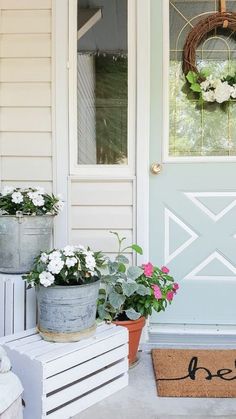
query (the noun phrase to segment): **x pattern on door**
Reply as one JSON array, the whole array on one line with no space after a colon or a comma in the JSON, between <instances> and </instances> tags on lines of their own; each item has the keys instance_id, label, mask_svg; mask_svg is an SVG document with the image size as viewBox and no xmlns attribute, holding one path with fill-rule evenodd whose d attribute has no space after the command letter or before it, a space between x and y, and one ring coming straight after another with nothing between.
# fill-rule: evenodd
<instances>
[{"instance_id":1,"label":"x pattern on door","mask_svg":"<svg viewBox=\"0 0 236 419\"><path fill-rule=\"evenodd\" d=\"M173 260L195 242L199 237L199 235L179 218L169 209L165 207L165 262L166 264ZM215 227L217 230L217 223L231 211L236 205L236 192L184 192L184 195L201 211L215 223ZM225 279L234 279L234 275L236 274L236 267L228 260L226 256L217 250L214 249L212 253L183 278L186 279L209 279L210 275L198 275L201 271L215 261L217 261L223 265L233 276L224 276ZM188 237L184 242L172 251L170 249L170 240L171 222L173 223L183 230ZM207 206L207 205L200 201L201 198L216 198L219 200L229 198L229 202L227 202L225 206L221 207L219 211L214 211ZM236 234L234 234L232 238L236 238ZM222 279L222 275L217 277ZM213 279L217 279L216 275Z\"/></svg>"}]
</instances>

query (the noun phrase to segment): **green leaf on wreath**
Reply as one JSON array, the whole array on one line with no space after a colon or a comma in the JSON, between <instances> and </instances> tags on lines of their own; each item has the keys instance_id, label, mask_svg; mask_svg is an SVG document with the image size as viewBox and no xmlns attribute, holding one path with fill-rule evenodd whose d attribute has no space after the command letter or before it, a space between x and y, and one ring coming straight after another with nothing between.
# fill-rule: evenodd
<instances>
[{"instance_id":1,"label":"green leaf on wreath","mask_svg":"<svg viewBox=\"0 0 236 419\"><path fill-rule=\"evenodd\" d=\"M194 83L192 84L191 84L190 88L192 91L201 93L201 87L198 83Z\"/></svg>"},{"instance_id":2,"label":"green leaf on wreath","mask_svg":"<svg viewBox=\"0 0 236 419\"><path fill-rule=\"evenodd\" d=\"M190 84L195 84L197 82L198 78L198 74L192 71L189 71L187 75L186 74L186 78Z\"/></svg>"}]
</instances>

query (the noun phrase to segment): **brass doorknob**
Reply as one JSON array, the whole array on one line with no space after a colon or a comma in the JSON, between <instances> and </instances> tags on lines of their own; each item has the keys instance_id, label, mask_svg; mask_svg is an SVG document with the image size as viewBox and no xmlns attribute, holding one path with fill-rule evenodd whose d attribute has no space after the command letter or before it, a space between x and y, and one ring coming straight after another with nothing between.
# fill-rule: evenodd
<instances>
[{"instance_id":1,"label":"brass doorknob","mask_svg":"<svg viewBox=\"0 0 236 419\"><path fill-rule=\"evenodd\" d=\"M154 163L152 164L150 169L152 174L156 175L160 174L160 173L162 170L162 165L157 163Z\"/></svg>"}]
</instances>

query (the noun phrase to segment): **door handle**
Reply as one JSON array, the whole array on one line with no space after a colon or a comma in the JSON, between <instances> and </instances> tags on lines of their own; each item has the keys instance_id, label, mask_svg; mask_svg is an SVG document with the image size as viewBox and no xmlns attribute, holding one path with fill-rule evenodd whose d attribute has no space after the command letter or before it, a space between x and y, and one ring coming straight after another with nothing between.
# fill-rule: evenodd
<instances>
[{"instance_id":1,"label":"door handle","mask_svg":"<svg viewBox=\"0 0 236 419\"><path fill-rule=\"evenodd\" d=\"M154 162L153 164L152 162L150 169L151 173L155 175L159 175L162 170L162 165L158 163Z\"/></svg>"}]
</instances>

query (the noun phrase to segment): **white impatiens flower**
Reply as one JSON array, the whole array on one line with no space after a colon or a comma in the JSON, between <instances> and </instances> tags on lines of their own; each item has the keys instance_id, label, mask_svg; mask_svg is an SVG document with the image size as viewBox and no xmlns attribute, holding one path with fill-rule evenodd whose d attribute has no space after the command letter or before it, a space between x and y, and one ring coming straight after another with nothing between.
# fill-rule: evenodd
<instances>
[{"instance_id":1,"label":"white impatiens flower","mask_svg":"<svg viewBox=\"0 0 236 419\"><path fill-rule=\"evenodd\" d=\"M40 195L36 196L36 197L32 199L33 204L36 206L41 207L43 206L45 202L43 197Z\"/></svg>"},{"instance_id":2,"label":"white impatiens flower","mask_svg":"<svg viewBox=\"0 0 236 419\"><path fill-rule=\"evenodd\" d=\"M88 251L86 254L85 261L87 269L91 272L94 272L94 268L96 267L96 263L95 259L93 255L93 252Z\"/></svg>"},{"instance_id":3,"label":"white impatiens flower","mask_svg":"<svg viewBox=\"0 0 236 419\"><path fill-rule=\"evenodd\" d=\"M208 90L210 91L204 91L202 94L203 100L204 100L208 102L214 102L215 100L215 94L213 90Z\"/></svg>"},{"instance_id":4,"label":"white impatiens flower","mask_svg":"<svg viewBox=\"0 0 236 419\"><path fill-rule=\"evenodd\" d=\"M77 259L74 257L71 258L67 257L65 263L68 268L75 266L77 262Z\"/></svg>"},{"instance_id":5,"label":"white impatiens flower","mask_svg":"<svg viewBox=\"0 0 236 419\"><path fill-rule=\"evenodd\" d=\"M52 259L48 265L48 270L53 274L59 274L63 268L64 266L64 261L63 263L62 259L54 259L53 261Z\"/></svg>"},{"instance_id":6,"label":"white impatiens flower","mask_svg":"<svg viewBox=\"0 0 236 419\"><path fill-rule=\"evenodd\" d=\"M49 259L52 260L56 260L61 259L61 255L60 251L56 250L54 251L53 252L49 254Z\"/></svg>"},{"instance_id":7,"label":"white impatiens flower","mask_svg":"<svg viewBox=\"0 0 236 419\"><path fill-rule=\"evenodd\" d=\"M63 250L64 255L67 256L74 256L75 248L74 246L67 245Z\"/></svg>"},{"instance_id":8,"label":"white impatiens flower","mask_svg":"<svg viewBox=\"0 0 236 419\"><path fill-rule=\"evenodd\" d=\"M207 91L207 90L210 86L210 81L207 79L205 80L204 81L200 83L201 88L203 91Z\"/></svg>"},{"instance_id":9,"label":"white impatiens flower","mask_svg":"<svg viewBox=\"0 0 236 419\"><path fill-rule=\"evenodd\" d=\"M215 90L215 99L218 103L222 103L229 100L230 98L232 87L226 82L227 81L223 82L220 80L219 79L216 87Z\"/></svg>"},{"instance_id":10,"label":"white impatiens flower","mask_svg":"<svg viewBox=\"0 0 236 419\"><path fill-rule=\"evenodd\" d=\"M44 252L43 252L40 257L40 259L43 263L47 263L48 259L48 255Z\"/></svg>"},{"instance_id":11,"label":"white impatiens flower","mask_svg":"<svg viewBox=\"0 0 236 419\"><path fill-rule=\"evenodd\" d=\"M43 197L40 193L36 191L37 192L28 192L28 194L27 194L32 201L34 205L39 207L43 206L45 202Z\"/></svg>"},{"instance_id":12,"label":"white impatiens flower","mask_svg":"<svg viewBox=\"0 0 236 419\"><path fill-rule=\"evenodd\" d=\"M44 287L48 287L52 285L54 283L55 279L55 277L49 272L44 271L39 275L40 283L40 284L44 286Z\"/></svg>"},{"instance_id":13,"label":"white impatiens flower","mask_svg":"<svg viewBox=\"0 0 236 419\"><path fill-rule=\"evenodd\" d=\"M23 203L23 194L22 196L21 192L13 192L12 197L12 202L16 203L17 204L21 203L22 201Z\"/></svg>"},{"instance_id":14,"label":"white impatiens flower","mask_svg":"<svg viewBox=\"0 0 236 419\"><path fill-rule=\"evenodd\" d=\"M2 191L1 194L3 196L5 196L9 194L12 194L14 190L14 187L10 186L5 186Z\"/></svg>"}]
</instances>

